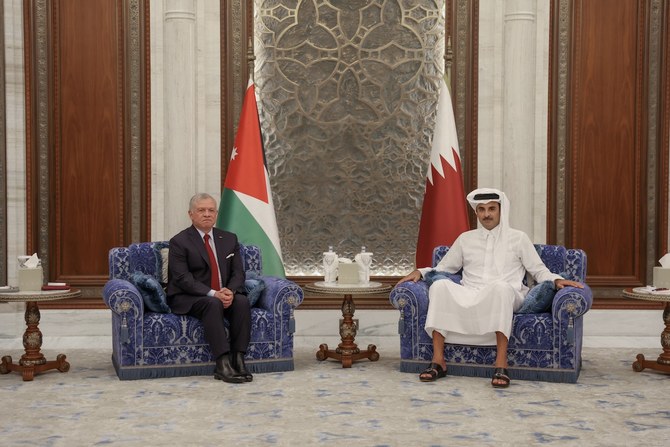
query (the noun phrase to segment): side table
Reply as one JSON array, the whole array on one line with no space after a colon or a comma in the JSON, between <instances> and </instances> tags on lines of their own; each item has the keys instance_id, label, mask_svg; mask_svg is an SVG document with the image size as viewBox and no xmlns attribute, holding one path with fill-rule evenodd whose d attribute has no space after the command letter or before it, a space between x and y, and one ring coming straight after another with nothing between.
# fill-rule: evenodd
<instances>
[{"instance_id":1,"label":"side table","mask_svg":"<svg viewBox=\"0 0 670 447\"><path fill-rule=\"evenodd\" d=\"M35 374L52 369L57 369L61 372L67 372L70 367L64 354L59 354L55 361L47 361L41 352L42 334L38 327L40 319L39 302L50 301L77 297L81 295L81 291L77 289L72 289L61 291L22 291L10 293L0 293L0 302L26 302L25 319L27 327L22 339L25 351L18 364L13 363L11 356L3 356L0 365L0 374L6 374L12 371L21 372L24 381L32 381Z\"/></svg>"},{"instance_id":2,"label":"side table","mask_svg":"<svg viewBox=\"0 0 670 447\"><path fill-rule=\"evenodd\" d=\"M370 282L366 284L330 284L323 282L304 285L304 289L311 292L328 294L343 295L342 312L343 319L339 329L341 342L335 350L328 349L327 344L321 344L316 354L316 358L321 361L331 358L341 361L343 368L350 368L354 361L365 358L375 362L379 359L379 355L376 351L376 346L371 344L364 350L359 349L354 340L357 332L356 324L353 319L355 308L353 295L370 295L390 292L392 287L378 282Z\"/></svg>"},{"instance_id":3,"label":"side table","mask_svg":"<svg viewBox=\"0 0 670 447\"><path fill-rule=\"evenodd\" d=\"M643 288L636 288L632 289L627 289L623 290L623 297L652 301L658 301L665 302L663 317L665 327L661 334L661 343L663 351L659 356L656 361L646 360L643 354L638 354L635 361L632 365L633 371L640 372L646 368L669 373L670 373L670 293L666 294L653 294L648 292Z\"/></svg>"}]
</instances>

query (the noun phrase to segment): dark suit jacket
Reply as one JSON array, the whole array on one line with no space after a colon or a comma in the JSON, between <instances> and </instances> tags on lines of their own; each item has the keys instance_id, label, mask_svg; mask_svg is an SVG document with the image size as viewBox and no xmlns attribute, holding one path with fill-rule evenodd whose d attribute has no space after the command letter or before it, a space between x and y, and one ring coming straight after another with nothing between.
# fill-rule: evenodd
<instances>
[{"instance_id":1,"label":"dark suit jacket","mask_svg":"<svg viewBox=\"0 0 670 447\"><path fill-rule=\"evenodd\" d=\"M179 314L184 314L190 311L194 298L205 296L210 290L211 276L212 272L207 252L203 240L195 227L191 226L179 233L170 240L168 266L168 280L167 291L168 303L174 313ZM216 248L216 252L222 279L222 287L227 287L235 293L246 294L244 287L245 275L237 236L233 233L214 228L212 233Z\"/></svg>"}]
</instances>

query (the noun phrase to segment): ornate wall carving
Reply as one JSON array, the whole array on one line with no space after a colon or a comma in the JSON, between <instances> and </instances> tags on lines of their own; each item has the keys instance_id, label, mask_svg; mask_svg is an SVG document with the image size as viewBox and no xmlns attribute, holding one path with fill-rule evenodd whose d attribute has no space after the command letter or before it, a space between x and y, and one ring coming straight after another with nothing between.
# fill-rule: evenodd
<instances>
[{"instance_id":1,"label":"ornate wall carving","mask_svg":"<svg viewBox=\"0 0 670 447\"><path fill-rule=\"evenodd\" d=\"M363 244L374 253L373 275L398 275L412 268L433 124L438 82L444 71L444 17L435 1L400 2L396 0L363 1L305 0L301 2L255 0L255 76L265 146L285 261L288 275L312 275L320 271L321 253L331 244L342 256L353 257Z\"/></svg>"},{"instance_id":2,"label":"ornate wall carving","mask_svg":"<svg viewBox=\"0 0 670 447\"><path fill-rule=\"evenodd\" d=\"M4 34L5 30L4 25L4 7L0 7L0 49L0 81L0 85L4 87L0 91L0 285L7 285L7 279L7 203L6 199L7 195L6 170L6 119L5 112L6 108L5 93L5 43Z\"/></svg>"}]
</instances>

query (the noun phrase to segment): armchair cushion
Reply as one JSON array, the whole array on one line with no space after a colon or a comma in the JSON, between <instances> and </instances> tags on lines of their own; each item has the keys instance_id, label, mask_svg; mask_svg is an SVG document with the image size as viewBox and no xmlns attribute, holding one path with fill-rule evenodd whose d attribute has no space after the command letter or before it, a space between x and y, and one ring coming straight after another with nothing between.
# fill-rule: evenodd
<instances>
[{"instance_id":1,"label":"armchair cushion","mask_svg":"<svg viewBox=\"0 0 670 447\"><path fill-rule=\"evenodd\" d=\"M521 307L516 313L520 314L549 312L556 292L553 281L545 281L538 284L531 288L524 300L524 301Z\"/></svg>"},{"instance_id":2,"label":"armchair cushion","mask_svg":"<svg viewBox=\"0 0 670 447\"><path fill-rule=\"evenodd\" d=\"M168 268L169 248L167 247L160 249L161 263L161 283L165 286L167 286L168 278Z\"/></svg>"},{"instance_id":3,"label":"armchair cushion","mask_svg":"<svg viewBox=\"0 0 670 447\"><path fill-rule=\"evenodd\" d=\"M252 308L258 301L262 293L265 288L265 284L261 277L253 273L247 273L245 283L245 288L247 293L247 297Z\"/></svg>"},{"instance_id":4,"label":"armchair cushion","mask_svg":"<svg viewBox=\"0 0 670 447\"><path fill-rule=\"evenodd\" d=\"M131 281L138 289L142 297L145 306L152 312L165 313L171 312L170 308L167 304L165 292L160 283L152 276L138 272L134 272L131 276Z\"/></svg>"},{"instance_id":5,"label":"armchair cushion","mask_svg":"<svg viewBox=\"0 0 670 447\"><path fill-rule=\"evenodd\" d=\"M446 279L451 280L459 285L461 281L461 276L457 274L449 274L451 273L435 270L431 270L425 274L423 279L429 287L436 281L439 280Z\"/></svg>"}]
</instances>

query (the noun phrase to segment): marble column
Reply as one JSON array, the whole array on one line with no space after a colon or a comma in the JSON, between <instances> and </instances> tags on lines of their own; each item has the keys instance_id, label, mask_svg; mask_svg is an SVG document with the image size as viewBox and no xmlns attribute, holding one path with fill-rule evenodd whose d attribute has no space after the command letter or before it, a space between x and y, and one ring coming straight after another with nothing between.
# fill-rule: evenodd
<instances>
[{"instance_id":1,"label":"marble column","mask_svg":"<svg viewBox=\"0 0 670 447\"><path fill-rule=\"evenodd\" d=\"M23 36L23 12L21 0L7 0L3 2L4 12L5 64L6 136L6 167L7 195L6 199L7 211L7 284L18 285L18 268L17 255L26 255L26 178L25 99Z\"/></svg>"},{"instance_id":2,"label":"marble column","mask_svg":"<svg viewBox=\"0 0 670 447\"><path fill-rule=\"evenodd\" d=\"M152 5L151 18L151 28L152 150L151 164L152 172L151 240L166 240L191 223L187 215L189 198L197 192L208 192L218 199L220 192L220 153L219 2L197 2L193 0L166 0Z\"/></svg>"},{"instance_id":3,"label":"marble column","mask_svg":"<svg viewBox=\"0 0 670 447\"><path fill-rule=\"evenodd\" d=\"M195 162L194 158L196 137L196 38L196 17L194 0L167 0L165 4L164 23L164 76L163 97L165 114L163 124L164 140L165 204L164 226L168 236L174 234L184 227L184 218L188 201L194 192ZM174 213L178 208L182 213Z\"/></svg>"},{"instance_id":4,"label":"marble column","mask_svg":"<svg viewBox=\"0 0 670 447\"><path fill-rule=\"evenodd\" d=\"M546 241L548 75L550 5L532 0L490 0L485 8L480 8L479 22L478 119L478 185L500 188L508 194L512 204L510 224L527 232L534 242L541 243Z\"/></svg>"},{"instance_id":5,"label":"marble column","mask_svg":"<svg viewBox=\"0 0 670 447\"><path fill-rule=\"evenodd\" d=\"M532 235L535 128L535 27L536 11L535 0L512 0L505 3L504 28L504 65L505 69L504 86L503 141L503 165L504 171L502 188L515 203L509 224Z\"/></svg>"}]
</instances>

